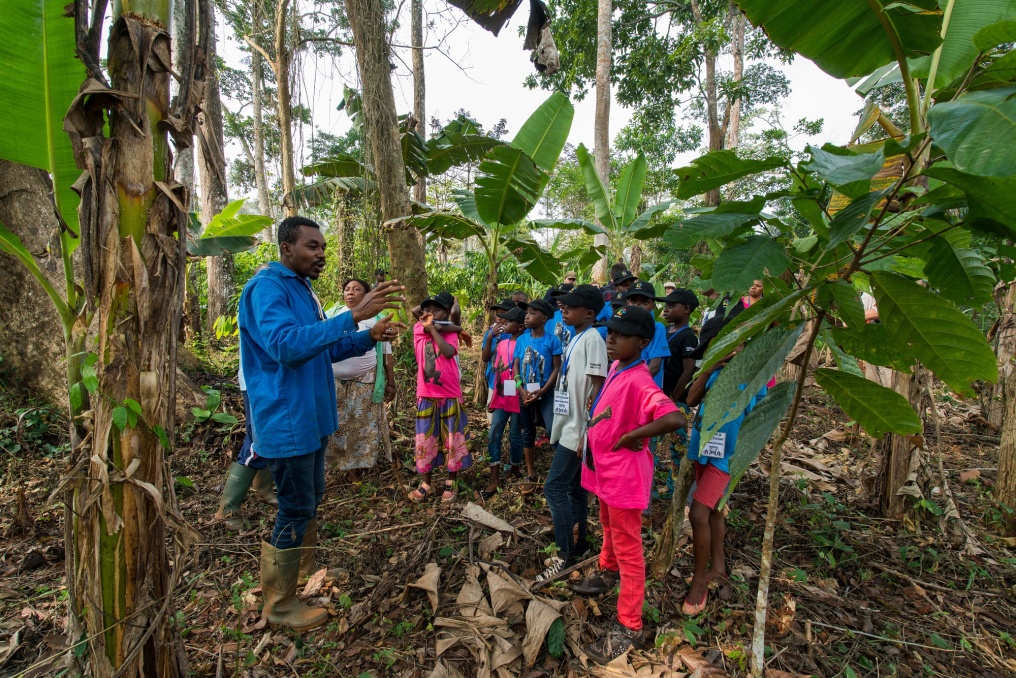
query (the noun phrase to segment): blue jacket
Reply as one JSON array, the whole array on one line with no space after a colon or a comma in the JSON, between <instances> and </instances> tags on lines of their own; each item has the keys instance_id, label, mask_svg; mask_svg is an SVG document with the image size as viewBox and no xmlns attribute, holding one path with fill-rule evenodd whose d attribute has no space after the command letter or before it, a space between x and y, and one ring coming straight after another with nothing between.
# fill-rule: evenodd
<instances>
[{"instance_id":1,"label":"blue jacket","mask_svg":"<svg viewBox=\"0 0 1016 678\"><path fill-rule=\"evenodd\" d=\"M293 457L314 452L322 446L322 441L338 429L336 396L331 364L372 350L376 347L366 331L358 333L350 312L326 320L322 320L308 281L278 262L272 262L269 268L257 274L245 286L241 294L238 311L242 367L250 400L254 445L258 455L267 458Z\"/></svg>"}]
</instances>

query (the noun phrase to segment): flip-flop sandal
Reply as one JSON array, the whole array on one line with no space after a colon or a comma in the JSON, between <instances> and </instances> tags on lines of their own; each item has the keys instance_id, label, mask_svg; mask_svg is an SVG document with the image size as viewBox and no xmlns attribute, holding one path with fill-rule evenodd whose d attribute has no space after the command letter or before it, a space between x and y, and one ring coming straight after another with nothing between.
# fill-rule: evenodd
<instances>
[{"instance_id":1,"label":"flip-flop sandal","mask_svg":"<svg viewBox=\"0 0 1016 678\"><path fill-rule=\"evenodd\" d=\"M526 495L533 494L536 490L538 486L538 477L534 475L526 477L521 489L521 494Z\"/></svg>"},{"instance_id":2,"label":"flip-flop sandal","mask_svg":"<svg viewBox=\"0 0 1016 678\"><path fill-rule=\"evenodd\" d=\"M408 493L408 498L415 503L420 503L426 500L429 496L431 488L422 483L417 489L416 489Z\"/></svg>"},{"instance_id":3,"label":"flip-flop sandal","mask_svg":"<svg viewBox=\"0 0 1016 678\"><path fill-rule=\"evenodd\" d=\"M454 490L454 483L446 481L445 486L445 490L442 495L441 500L442 503L449 503L453 502L456 498L457 494Z\"/></svg>"},{"instance_id":4,"label":"flip-flop sandal","mask_svg":"<svg viewBox=\"0 0 1016 678\"><path fill-rule=\"evenodd\" d=\"M705 593L704 593L701 601L697 604L690 604L686 596L686 598L682 605L681 610L684 615L691 617L698 615L704 610L707 604L708 596L708 587Z\"/></svg>"},{"instance_id":5,"label":"flip-flop sandal","mask_svg":"<svg viewBox=\"0 0 1016 678\"><path fill-rule=\"evenodd\" d=\"M497 495L498 491L497 489L490 491L484 489L478 492L479 497L484 501L492 499L493 497Z\"/></svg>"}]
</instances>

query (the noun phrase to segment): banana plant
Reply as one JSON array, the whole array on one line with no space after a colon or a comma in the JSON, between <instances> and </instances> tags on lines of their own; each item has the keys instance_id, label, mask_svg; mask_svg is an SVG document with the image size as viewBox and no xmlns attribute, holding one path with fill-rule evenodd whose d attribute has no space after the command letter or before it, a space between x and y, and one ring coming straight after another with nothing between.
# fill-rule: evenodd
<instances>
[{"instance_id":1,"label":"banana plant","mask_svg":"<svg viewBox=\"0 0 1016 678\"><path fill-rule=\"evenodd\" d=\"M645 156L641 152L620 171L616 191L612 194L596 172L593 159L584 145L580 144L575 152L583 175L587 195L593 203L596 217L602 227L580 219L546 219L533 222L539 227L551 229L570 228L580 228L589 232L601 232L607 235L609 256L623 260L625 251L637 240L647 240L658 238L668 226L664 223L653 223L653 216L673 206L677 201L665 201L647 208L640 215L638 211L648 168Z\"/></svg>"},{"instance_id":2,"label":"banana plant","mask_svg":"<svg viewBox=\"0 0 1016 678\"><path fill-rule=\"evenodd\" d=\"M464 117L453 120L428 141L414 129L410 129L407 114L399 118L400 143L405 166L407 186L412 186L421 178L442 174L452 168L480 160L493 149L507 144L497 139L481 134L474 124ZM374 170L360 159L350 154L337 154L301 168L304 176L317 177L317 181L294 190L293 196L296 201L309 206L331 203L337 194L363 191L374 184ZM362 128L362 103L359 93L347 86L344 98L338 108L347 112L355 128Z\"/></svg>"},{"instance_id":3,"label":"banana plant","mask_svg":"<svg viewBox=\"0 0 1016 678\"><path fill-rule=\"evenodd\" d=\"M548 285L559 284L563 262L539 246L526 231L542 227L540 222L527 218L541 197L567 138L574 113L573 107L565 95L554 92L526 121L510 144L496 146L487 152L480 163L474 191L456 191L453 196L459 211L434 211L407 219L431 240L462 240L474 237L486 255L488 266L483 308L492 306L497 295L497 265L507 257L514 257L523 268L538 281ZM593 234L602 230L592 224L567 222L558 224L558 228L582 228ZM587 254L590 263L598 254L590 250Z\"/></svg>"}]
</instances>

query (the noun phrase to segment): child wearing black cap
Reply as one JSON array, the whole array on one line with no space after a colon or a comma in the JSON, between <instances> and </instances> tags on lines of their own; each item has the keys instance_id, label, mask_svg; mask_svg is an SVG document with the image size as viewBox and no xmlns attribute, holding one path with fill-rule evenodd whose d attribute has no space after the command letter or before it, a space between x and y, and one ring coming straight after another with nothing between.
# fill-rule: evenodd
<instances>
[{"instance_id":1,"label":"child wearing black cap","mask_svg":"<svg viewBox=\"0 0 1016 678\"><path fill-rule=\"evenodd\" d=\"M420 320L414 327L414 346L418 367L417 378L416 469L424 477L419 487L409 493L409 498L416 503L427 499L431 491L431 475L434 467L444 464L449 474L441 500L445 503L453 502L456 496L455 481L458 471L468 468L472 460L467 446L468 432L468 419L463 405L458 361L458 334L440 332L436 324L446 320L455 301L449 292L443 291L424 300L420 306Z\"/></svg>"},{"instance_id":2,"label":"child wearing black cap","mask_svg":"<svg viewBox=\"0 0 1016 678\"><path fill-rule=\"evenodd\" d=\"M558 338L546 331L546 323L553 316L554 308L547 299L537 299L521 305L525 312L524 322L526 329L520 337L515 347L514 360L514 372L522 402L520 415L522 431L523 450L526 466L526 482L522 489L523 494L530 494L536 490L537 486L534 458L537 422L541 419L549 435L553 421L553 390L557 380L561 364L563 349ZM517 477L521 476L520 467L513 462L510 476Z\"/></svg>"},{"instance_id":3,"label":"child wearing black cap","mask_svg":"<svg viewBox=\"0 0 1016 678\"><path fill-rule=\"evenodd\" d=\"M512 465L520 465L522 460L522 440L520 426L520 400L514 375L513 361L516 344L521 332L525 312L517 306L499 315L506 338L499 342L493 352L486 342L482 349L482 360L492 363L495 381L489 408L492 413L488 443L488 455L490 459L490 481L486 489L480 491L481 498L487 500L495 495L500 484L500 468L504 428L509 427L510 457Z\"/></svg>"},{"instance_id":4,"label":"child wearing black cap","mask_svg":"<svg viewBox=\"0 0 1016 678\"><path fill-rule=\"evenodd\" d=\"M554 417L550 440L555 452L544 487L544 494L553 519L557 555L548 560L546 569L536 577L537 582L552 578L569 565L571 560L589 549L586 540L587 494L580 481L581 454L585 433L588 404L598 391L607 372L607 356L604 342L592 327L593 321L604 304L600 291L592 285L580 285L557 299L564 323L573 327L575 335L564 355L560 374L554 390ZM573 538L573 528L578 525L578 539Z\"/></svg>"},{"instance_id":5,"label":"child wearing black cap","mask_svg":"<svg viewBox=\"0 0 1016 678\"><path fill-rule=\"evenodd\" d=\"M663 390L687 417L691 412L686 400L687 391L695 370L696 362L692 355L698 345L698 339L693 328L689 324L690 315L699 305L696 295L688 289L678 288L658 300L665 303L664 317L670 324L668 339L671 356L665 363L664 370ZM667 476L667 486L669 493L673 492L674 476L688 448L687 430L683 427L677 430L671 438L670 453L672 464L672 473Z\"/></svg>"},{"instance_id":6,"label":"child wearing black cap","mask_svg":"<svg viewBox=\"0 0 1016 678\"><path fill-rule=\"evenodd\" d=\"M606 347L608 359L615 361L589 411L587 449L582 452L581 485L599 497L603 539L599 562L600 570L572 588L580 594L594 595L610 591L620 579L617 615L601 637L586 647L586 653L596 662L605 665L632 647L641 648L647 639L641 624L645 585L645 565L641 532L641 512L648 507L653 475L653 458L649 448L649 439L685 426L685 418L653 380L641 355L655 333L654 319L651 313L636 305L618 309L607 322L608 336Z\"/></svg>"},{"instance_id":7,"label":"child wearing black cap","mask_svg":"<svg viewBox=\"0 0 1016 678\"><path fill-rule=\"evenodd\" d=\"M667 333L666 328L662 323L655 321L655 315L656 294L654 286L650 283L645 281L634 281L623 295L627 305L641 307L654 316L654 335L649 345L644 349L641 357L645 362L657 386L663 387L663 362L671 355L667 340Z\"/></svg>"}]
</instances>

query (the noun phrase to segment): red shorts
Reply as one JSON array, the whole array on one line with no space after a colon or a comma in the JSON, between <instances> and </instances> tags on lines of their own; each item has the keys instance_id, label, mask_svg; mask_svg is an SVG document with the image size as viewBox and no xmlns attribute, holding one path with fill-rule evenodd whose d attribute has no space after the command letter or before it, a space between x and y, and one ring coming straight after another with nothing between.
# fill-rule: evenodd
<instances>
[{"instance_id":1,"label":"red shorts","mask_svg":"<svg viewBox=\"0 0 1016 678\"><path fill-rule=\"evenodd\" d=\"M713 464L695 462L695 471L696 485L692 499L714 510L725 494L731 478L730 474L719 469Z\"/></svg>"}]
</instances>

